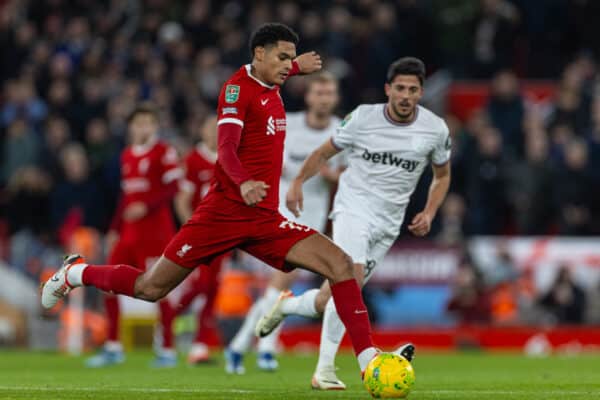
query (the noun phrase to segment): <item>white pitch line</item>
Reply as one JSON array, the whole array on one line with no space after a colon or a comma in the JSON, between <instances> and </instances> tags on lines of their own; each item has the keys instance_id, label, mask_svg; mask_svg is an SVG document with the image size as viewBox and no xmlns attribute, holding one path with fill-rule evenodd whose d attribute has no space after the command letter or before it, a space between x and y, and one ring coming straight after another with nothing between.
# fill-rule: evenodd
<instances>
[{"instance_id":1,"label":"white pitch line","mask_svg":"<svg viewBox=\"0 0 600 400\"><path fill-rule=\"evenodd\" d=\"M149 393L239 393L259 393L255 390L231 389L212 389L208 388L204 389L184 389L150 388L134 388L128 387L124 388L118 387L84 387L64 387L50 386L31 387L29 386L0 386L0 390L47 391L65 391L88 392L108 391L115 392Z\"/></svg>"},{"instance_id":2,"label":"white pitch line","mask_svg":"<svg viewBox=\"0 0 600 400\"><path fill-rule=\"evenodd\" d=\"M106 391L117 392L148 393L235 393L239 394L262 393L263 391L257 390L235 389L225 389L197 388L181 389L126 387L127 388L115 387L70 387L48 386L5 386L0 386L0 390L47 391L65 391L88 392ZM519 395L532 394L532 391L522 390L492 390L484 389L480 390L474 389L437 389L426 390L416 389L413 393L444 395L444 394L453 395L457 394L466 395ZM536 390L535 395L581 395L600 394L600 390Z\"/></svg>"},{"instance_id":3,"label":"white pitch line","mask_svg":"<svg viewBox=\"0 0 600 400\"><path fill-rule=\"evenodd\" d=\"M495 390L481 389L483 390L472 389L462 390L458 389L454 390L450 389L430 390L421 390L417 389L412 393L433 394L451 394L496 395L502 396L503 395L523 395L527 394L546 395L581 395L600 394L600 390L591 390L587 391L579 390L535 390L535 392L524 390Z\"/></svg>"}]
</instances>

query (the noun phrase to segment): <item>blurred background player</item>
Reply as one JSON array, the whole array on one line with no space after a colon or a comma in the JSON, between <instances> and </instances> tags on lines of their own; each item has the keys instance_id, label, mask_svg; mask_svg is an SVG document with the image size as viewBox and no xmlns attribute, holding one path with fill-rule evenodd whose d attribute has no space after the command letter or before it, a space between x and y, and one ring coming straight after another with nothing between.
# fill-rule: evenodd
<instances>
[{"instance_id":1,"label":"blurred background player","mask_svg":"<svg viewBox=\"0 0 600 400\"><path fill-rule=\"evenodd\" d=\"M214 306L219 284L219 277L225 257L218 257L207 266L196 268L180 286L177 291L168 297L177 315L184 310L199 296L204 295L204 303L198 314L195 337L188 355L188 363L195 364L211 361L209 348L207 344L212 338L217 336L214 312ZM209 189L214 173L214 169L217 156L217 120L215 115L208 116L198 129L201 141L191 150L184 160L185 172L185 178L180 181L180 189L175 198L175 208L179 221L183 224L190 218L193 212Z\"/></svg>"},{"instance_id":2,"label":"blurred background player","mask_svg":"<svg viewBox=\"0 0 600 400\"><path fill-rule=\"evenodd\" d=\"M337 182L342 166L341 157L334 157L328 164L324 165L319 174L307 182L305 189L305 212L297 219L285 206L285 195L293 179L299 171L306 157L327 139L333 136L340 120L333 114L339 101L338 83L335 77L330 73L324 71L308 78L307 90L305 94L306 112L287 113L287 128L284 149L283 171L280 181L280 204L279 211L287 218L312 228L320 232L325 232L333 187ZM263 296L256 301L248 313L245 321L226 351L226 372L244 374L243 356L250 348L255 336L254 329L260 317L273 307L281 292L288 289L297 275L294 271L288 274L275 270ZM257 347L258 354L257 363L259 369L270 371L277 369L278 365L274 355L280 327L266 337L259 339Z\"/></svg>"},{"instance_id":3,"label":"blurred background player","mask_svg":"<svg viewBox=\"0 0 600 400\"><path fill-rule=\"evenodd\" d=\"M178 157L175 149L160 140L158 136L159 122L157 111L150 103L141 103L133 112L129 118L128 127L130 145L121 153L121 183L122 195L111 225L107 240L107 246L110 253L108 262L112 264L125 263L134 265L143 271L154 263L177 230L171 213L171 203L177 191L178 181L182 176L182 171L178 164ZM122 345L119 340L119 323L120 313L119 300L116 295L105 293L105 308L108 321L108 339L100 353L86 361L87 367L100 367L123 362L124 358ZM174 349L171 325L173 318L173 312L168 301L164 300L159 303L162 331L162 348L157 350L156 358L153 365L157 367L168 367L176 364L176 354Z\"/></svg>"},{"instance_id":4,"label":"blurred background player","mask_svg":"<svg viewBox=\"0 0 600 400\"><path fill-rule=\"evenodd\" d=\"M414 217L408 228L415 236L424 236L430 231L431 223L444 199L450 185L450 154L451 140L446 123L432 112L418 104L423 94L425 67L421 60L407 56L395 62L388 69L385 92L388 97L388 104L360 105L345 118L334 136L309 156L291 185L286 198L286 205L293 214L298 216L303 209L303 183L319 171L327 160L344 149L348 149L347 157L348 167L341 178L332 213L334 242L342 247L353 259L357 278L364 285L399 235L407 205L423 171L431 162L434 177L429 189L429 195L424 209ZM282 296L271 311L257 324L257 331L261 336L271 332L286 315L314 316L314 312L306 313L309 308L324 313L319 358L311 386L316 389L345 389L345 384L336 377L334 359L345 330L336 314L336 308L330 299L329 286L325 281L318 294L308 292L298 297ZM411 361L415 347L408 343L396 351Z\"/></svg>"}]
</instances>

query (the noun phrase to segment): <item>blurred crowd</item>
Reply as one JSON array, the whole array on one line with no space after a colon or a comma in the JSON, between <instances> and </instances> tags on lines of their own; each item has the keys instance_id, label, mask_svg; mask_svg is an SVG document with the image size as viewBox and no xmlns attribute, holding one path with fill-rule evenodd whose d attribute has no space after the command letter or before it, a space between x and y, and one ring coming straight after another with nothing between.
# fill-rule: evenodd
<instances>
[{"instance_id":1,"label":"blurred crowd","mask_svg":"<svg viewBox=\"0 0 600 400\"><path fill-rule=\"evenodd\" d=\"M492 324L502 326L525 324L548 326L559 324L600 324L600 283L583 282L575 276L574 266L566 262L558 266L548 287L541 289L536 286L533 267L520 268L504 245L498 245L495 263L484 269L468 256L463 259L452 282L452 292L446 308L461 324Z\"/></svg>"},{"instance_id":2,"label":"blurred crowd","mask_svg":"<svg viewBox=\"0 0 600 400\"><path fill-rule=\"evenodd\" d=\"M325 67L341 80L340 116L362 102L385 101L382 88L389 63L402 56L418 56L426 62L430 76L444 70L454 79L485 79L492 93L483 108L464 120L445 114L454 138L452 190L436 221L434 236L451 245L475 234L574 235L600 234L600 80L596 62L600 53L600 2L589 0L439 0L221 1L117 0L100 2L91 0L0 0L0 253L0 257L37 279L44 264L54 263L77 231L84 245L90 238L76 228L82 226L105 232L119 192L119 154L126 143L126 117L139 100L152 100L161 113L161 135L184 153L198 137L198 127L215 108L221 84L233 71L249 61L248 40L251 31L265 21L281 21L295 28L301 36L299 51L316 50L325 58ZM523 79L548 79L556 83L556 97L546 104L531 103L522 93ZM282 90L287 109L293 111L303 108L304 80L292 79Z\"/></svg>"}]
</instances>

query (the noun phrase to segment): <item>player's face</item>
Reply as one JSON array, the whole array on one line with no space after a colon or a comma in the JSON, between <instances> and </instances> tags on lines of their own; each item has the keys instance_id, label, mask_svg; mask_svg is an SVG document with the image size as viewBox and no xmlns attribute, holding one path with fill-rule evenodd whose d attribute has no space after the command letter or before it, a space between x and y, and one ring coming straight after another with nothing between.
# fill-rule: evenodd
<instances>
[{"instance_id":1,"label":"player's face","mask_svg":"<svg viewBox=\"0 0 600 400\"><path fill-rule=\"evenodd\" d=\"M391 83L385 85L385 91L388 98L389 111L394 114L392 117L399 120L409 120L413 118L416 107L423 94L423 89L417 76L413 75L397 75Z\"/></svg>"},{"instance_id":2,"label":"player's face","mask_svg":"<svg viewBox=\"0 0 600 400\"><path fill-rule=\"evenodd\" d=\"M308 107L309 112L313 112L320 116L327 116L332 114L339 101L339 97L337 84L334 82L320 82L312 82L309 87L305 97L305 101Z\"/></svg>"},{"instance_id":3,"label":"player's face","mask_svg":"<svg viewBox=\"0 0 600 400\"><path fill-rule=\"evenodd\" d=\"M261 75L267 84L275 84L280 85L284 83L292 67L292 61L296 56L296 48L295 43L283 41L278 41L277 45L257 48L255 57L261 65Z\"/></svg>"},{"instance_id":4,"label":"player's face","mask_svg":"<svg viewBox=\"0 0 600 400\"><path fill-rule=\"evenodd\" d=\"M153 137L157 133L158 129L158 122L152 114L146 113L138 114L131 120L129 126L129 132L131 144L136 145L140 145L145 143Z\"/></svg>"},{"instance_id":5,"label":"player's face","mask_svg":"<svg viewBox=\"0 0 600 400\"><path fill-rule=\"evenodd\" d=\"M202 142L211 150L215 151L217 147L217 117L208 117L202 125L201 130L201 134Z\"/></svg>"}]
</instances>

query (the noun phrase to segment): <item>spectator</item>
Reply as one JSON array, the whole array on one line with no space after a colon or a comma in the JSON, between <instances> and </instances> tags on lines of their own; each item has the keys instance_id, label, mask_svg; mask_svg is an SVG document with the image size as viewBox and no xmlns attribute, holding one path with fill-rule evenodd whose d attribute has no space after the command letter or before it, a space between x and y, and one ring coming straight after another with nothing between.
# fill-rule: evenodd
<instances>
[{"instance_id":1,"label":"spectator","mask_svg":"<svg viewBox=\"0 0 600 400\"><path fill-rule=\"evenodd\" d=\"M504 70L499 72L494 76L491 87L491 93L489 101L486 108L491 122L501 133L504 147L503 152L514 157L519 156L523 153L523 135L521 130L523 122L525 108L523 99L520 91L519 82L515 74L512 71Z\"/></svg>"},{"instance_id":2,"label":"spectator","mask_svg":"<svg viewBox=\"0 0 600 400\"><path fill-rule=\"evenodd\" d=\"M16 120L20 118L24 119L26 123L35 126L43 120L47 113L47 107L44 101L37 96L32 82L24 80L18 81L9 81L5 87L5 96L6 100L0 111L0 127L6 127Z\"/></svg>"},{"instance_id":3,"label":"spectator","mask_svg":"<svg viewBox=\"0 0 600 400\"><path fill-rule=\"evenodd\" d=\"M469 262L465 261L459 266L452 284L452 294L447 306L447 310L455 315L461 323L485 323L490 321L490 307L489 298L486 292L480 272Z\"/></svg>"},{"instance_id":4,"label":"spectator","mask_svg":"<svg viewBox=\"0 0 600 400\"><path fill-rule=\"evenodd\" d=\"M551 228L553 212L552 204L547 201L548 193L552 192L554 184L553 178L554 172L549 156L549 146L546 132L542 130L537 131L533 130L527 136L525 146L525 159L516 162L508 167L507 188L508 200L514 212L516 226L518 233L528 235L543 235L548 233Z\"/></svg>"},{"instance_id":5,"label":"spectator","mask_svg":"<svg viewBox=\"0 0 600 400\"><path fill-rule=\"evenodd\" d=\"M541 306L553 316L555 322L560 323L565 323L578 324L583 322L585 303L586 305L586 297L584 291L574 281L568 266L563 265L559 269L558 273L554 282L548 291L539 300Z\"/></svg>"},{"instance_id":6,"label":"spectator","mask_svg":"<svg viewBox=\"0 0 600 400\"><path fill-rule=\"evenodd\" d=\"M7 186L7 193L8 197L7 206L7 217L11 232L14 233L25 230L37 235L43 234L47 235L50 231L50 219L49 198L52 182L50 177L42 170L34 166L27 166L20 169L13 174Z\"/></svg>"},{"instance_id":7,"label":"spectator","mask_svg":"<svg viewBox=\"0 0 600 400\"><path fill-rule=\"evenodd\" d=\"M478 133L476 153L470 155L467 182L467 203L469 208L468 219L468 231L473 234L481 234L485 233L496 234L502 234L506 221L505 180L506 161L503 154L503 145L500 133L494 127L485 127Z\"/></svg>"},{"instance_id":8,"label":"spectator","mask_svg":"<svg viewBox=\"0 0 600 400\"><path fill-rule=\"evenodd\" d=\"M7 135L4 141L3 146L0 174L0 184L8 182L11 178L20 168L39 164L40 160L41 146L38 137L22 118L12 120L7 130Z\"/></svg>"},{"instance_id":9,"label":"spectator","mask_svg":"<svg viewBox=\"0 0 600 400\"><path fill-rule=\"evenodd\" d=\"M60 164L59 155L62 149L71 138L71 132L67 122L65 119L55 116L51 116L46 120L45 129L43 133L44 144L41 157L41 164L46 171L56 180L60 180L62 176L62 170Z\"/></svg>"},{"instance_id":10,"label":"spectator","mask_svg":"<svg viewBox=\"0 0 600 400\"><path fill-rule=\"evenodd\" d=\"M554 191L554 195L558 209L559 221L559 230L561 234L572 235L583 235L591 233L590 228L591 208L589 192L591 187L591 180L587 173L588 150L585 142L579 139L574 139L568 142L564 150L564 163L558 168L553 176L553 181L561 183L553 185Z\"/></svg>"},{"instance_id":11,"label":"spectator","mask_svg":"<svg viewBox=\"0 0 600 400\"><path fill-rule=\"evenodd\" d=\"M77 227L82 225L101 229L105 227L107 222L106 207L105 203L97 200L103 198L96 182L91 179L89 173L89 162L83 147L76 143L69 143L60 151L60 158L65 180L58 183L51 193L51 221L53 226L60 231L61 240L64 244L71 232Z\"/></svg>"},{"instance_id":12,"label":"spectator","mask_svg":"<svg viewBox=\"0 0 600 400\"><path fill-rule=\"evenodd\" d=\"M476 78L490 78L496 71L509 67L515 51L516 36L520 18L519 11L511 2L504 0L480 0L480 11L474 23L472 35L473 64L472 73Z\"/></svg>"}]
</instances>

